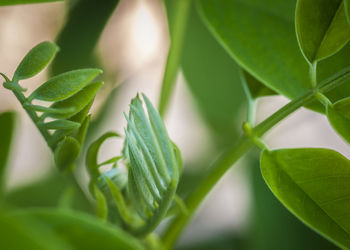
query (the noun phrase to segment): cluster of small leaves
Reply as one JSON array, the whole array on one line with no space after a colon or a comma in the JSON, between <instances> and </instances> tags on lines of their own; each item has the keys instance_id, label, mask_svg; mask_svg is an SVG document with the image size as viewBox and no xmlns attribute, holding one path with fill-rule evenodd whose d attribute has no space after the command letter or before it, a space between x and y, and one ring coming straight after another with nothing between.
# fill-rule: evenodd
<instances>
[{"instance_id":1,"label":"cluster of small leaves","mask_svg":"<svg viewBox=\"0 0 350 250\"><path fill-rule=\"evenodd\" d=\"M127 122L127 127L125 131L126 138L122 156L112 158L102 163L98 164L97 159L98 152L101 145L107 138L114 137L119 137L119 135L113 132L109 132L103 135L91 145L88 151L86 161L89 174L91 179L90 184L90 189L97 201L98 205L98 214L105 218L107 215L107 206L110 211L109 212L117 215L119 224L135 235L144 235L152 232L166 215L170 206L173 202L181 170L182 162L180 152L176 145L170 140L163 122L158 112L144 94L143 97L148 113L148 117L143 108L143 104L141 100L138 96L131 101L129 117L125 114ZM113 168L101 174L99 169L102 165L113 163ZM127 167L127 173L117 166L117 160L123 159ZM118 207L113 209L113 205Z\"/></svg>"},{"instance_id":2,"label":"cluster of small leaves","mask_svg":"<svg viewBox=\"0 0 350 250\"><path fill-rule=\"evenodd\" d=\"M85 69L75 70L60 74L51 78L36 89L27 97L22 93L26 91L18 82L27 79L36 75L44 69L54 57L59 48L54 44L49 42L42 42L29 51L17 68L11 81L4 75L5 80L4 87L13 91L13 92L37 127L54 153L55 163L60 170L64 170L73 167L75 161L79 155L81 147L84 141L90 118L88 114L96 93L102 85L102 82L92 82L102 71L98 69ZM33 101L42 101L50 104L47 106L34 104Z\"/></svg>"}]
</instances>

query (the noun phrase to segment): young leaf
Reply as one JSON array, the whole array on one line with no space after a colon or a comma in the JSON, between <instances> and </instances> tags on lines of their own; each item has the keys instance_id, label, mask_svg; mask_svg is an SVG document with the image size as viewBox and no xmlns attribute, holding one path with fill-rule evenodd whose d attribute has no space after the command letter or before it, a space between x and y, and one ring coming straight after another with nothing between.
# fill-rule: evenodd
<instances>
[{"instance_id":1,"label":"young leaf","mask_svg":"<svg viewBox=\"0 0 350 250\"><path fill-rule=\"evenodd\" d=\"M160 222L164 218L169 207L174 198L174 196L177 186L181 167L178 165L181 164L179 153L174 147L172 142L169 138L164 124L158 112L144 94L143 98L147 108L148 118L145 114L141 100L138 96L132 100L130 107L130 112L129 117L126 116L128 126L126 130L125 156L129 162L128 179L128 194L134 208L137 212L139 217L144 220L144 225L135 229L133 233L140 235L146 234L153 230Z\"/></svg>"},{"instance_id":2,"label":"young leaf","mask_svg":"<svg viewBox=\"0 0 350 250\"><path fill-rule=\"evenodd\" d=\"M88 105L94 97L99 89L102 85L104 83L100 82L95 82L90 84L71 97L61 101L57 102L56 102L50 107L55 111L51 113L50 112L46 112L46 116L47 116L59 119L65 119L70 117L81 111L84 107ZM71 111L69 112L56 112L59 110L68 110L66 109L71 109Z\"/></svg>"},{"instance_id":3,"label":"young leaf","mask_svg":"<svg viewBox=\"0 0 350 250\"><path fill-rule=\"evenodd\" d=\"M96 197L97 203L97 209L96 207L97 212L97 216L103 220L104 221L106 220L108 213L108 208L106 199L103 194L98 188L97 186L94 186L94 196Z\"/></svg>"},{"instance_id":4,"label":"young leaf","mask_svg":"<svg viewBox=\"0 0 350 250\"><path fill-rule=\"evenodd\" d=\"M57 109L44 106L39 105L35 105L26 103L22 105L24 106L23 107L36 112L42 112L48 114L62 115L66 113L70 113L75 112L75 108L74 107L70 107L63 109Z\"/></svg>"},{"instance_id":5,"label":"young leaf","mask_svg":"<svg viewBox=\"0 0 350 250\"><path fill-rule=\"evenodd\" d=\"M92 105L94 100L91 100L89 104L84 107L80 112L69 118L70 121L78 122L79 123L83 123L83 122L86 118L88 115L90 109Z\"/></svg>"},{"instance_id":6,"label":"young leaf","mask_svg":"<svg viewBox=\"0 0 350 250\"><path fill-rule=\"evenodd\" d=\"M65 99L73 95L86 86L86 85L100 74L103 72L98 69L79 69L81 70L76 70L64 73L61 74L52 78L43 84L32 93L29 97L29 101L35 99L45 101L60 101Z\"/></svg>"},{"instance_id":7,"label":"young leaf","mask_svg":"<svg viewBox=\"0 0 350 250\"><path fill-rule=\"evenodd\" d=\"M80 152L80 145L78 141L72 137L68 136L63 139L63 140L59 142L55 150L54 155L55 163L58 168L62 171L71 168L75 161L78 157Z\"/></svg>"},{"instance_id":8,"label":"young leaf","mask_svg":"<svg viewBox=\"0 0 350 250\"><path fill-rule=\"evenodd\" d=\"M346 19L344 8L344 4L342 0L298 0L296 10L296 32L300 47L305 57L310 64L330 56L340 50L350 39L350 27Z\"/></svg>"},{"instance_id":9,"label":"young leaf","mask_svg":"<svg viewBox=\"0 0 350 250\"><path fill-rule=\"evenodd\" d=\"M127 177L122 169L115 167L105 172L99 176L98 183L102 189L103 185L106 185L107 181L105 180L107 179L111 180L120 190L122 190L126 187L127 181Z\"/></svg>"},{"instance_id":10,"label":"young leaf","mask_svg":"<svg viewBox=\"0 0 350 250\"><path fill-rule=\"evenodd\" d=\"M272 151L263 151L261 158L261 168L262 174L266 182L272 191L281 202L293 213L306 224L342 248L346 249L350 248L350 219L348 212L350 205L350 186L348 185L350 180L350 161L337 152L328 149L312 148L306 148L304 149L284 149Z\"/></svg>"},{"instance_id":11,"label":"young leaf","mask_svg":"<svg viewBox=\"0 0 350 250\"><path fill-rule=\"evenodd\" d=\"M82 123L79 129L74 136L77 141L78 141L80 145L84 145L86 135L89 127L91 115L88 115Z\"/></svg>"},{"instance_id":12,"label":"young leaf","mask_svg":"<svg viewBox=\"0 0 350 250\"><path fill-rule=\"evenodd\" d=\"M12 144L12 139L14 131L15 119L15 114L11 112L0 113L0 168L0 198L2 195L5 184L5 177L7 161L9 157L11 144Z\"/></svg>"},{"instance_id":13,"label":"young leaf","mask_svg":"<svg viewBox=\"0 0 350 250\"><path fill-rule=\"evenodd\" d=\"M130 235L116 226L113 226L105 223L101 223L101 221L89 215L73 211L48 209L35 209L31 210L25 210L13 213L13 217L20 218L27 216L32 216L55 232L57 236L69 243L76 249L93 250L99 249L110 250L116 249L135 250L140 250L145 249L138 239Z\"/></svg>"},{"instance_id":14,"label":"young leaf","mask_svg":"<svg viewBox=\"0 0 350 250\"><path fill-rule=\"evenodd\" d=\"M88 105L83 108L80 112L76 114L72 117L68 119L69 121L76 122L82 124L77 132L76 129L70 130L56 130L53 134L49 142L49 145L52 145L55 149L55 145L66 136L71 135L75 137L78 141L82 139L82 135L87 132L86 131L88 125L86 120L88 115L88 113L93 102L93 99Z\"/></svg>"},{"instance_id":15,"label":"young leaf","mask_svg":"<svg viewBox=\"0 0 350 250\"><path fill-rule=\"evenodd\" d=\"M55 120L55 121L44 123L39 123L39 126L46 129L52 129L57 130L55 129L72 130L77 129L80 127L80 123L75 122L67 120Z\"/></svg>"},{"instance_id":16,"label":"young leaf","mask_svg":"<svg viewBox=\"0 0 350 250\"><path fill-rule=\"evenodd\" d=\"M330 123L337 133L343 137L349 144L350 142L350 114L349 110L350 106L350 98L346 98L339 101L332 105L331 104L327 105L327 107L326 111L327 117Z\"/></svg>"},{"instance_id":17,"label":"young leaf","mask_svg":"<svg viewBox=\"0 0 350 250\"><path fill-rule=\"evenodd\" d=\"M97 180L96 183L97 186L102 193L107 197L108 201L112 201L112 195L110 189L109 191L108 183L107 179L113 183L115 185L116 185L119 190L124 190L127 184L127 176L125 172L119 168L113 168L109 170L100 175Z\"/></svg>"},{"instance_id":18,"label":"young leaf","mask_svg":"<svg viewBox=\"0 0 350 250\"><path fill-rule=\"evenodd\" d=\"M58 47L54 43L48 42L42 42L30 50L26 56L23 59L17 68L14 74L13 81L17 82L24 79L30 78L42 71L50 62L54 57L58 51Z\"/></svg>"}]
</instances>

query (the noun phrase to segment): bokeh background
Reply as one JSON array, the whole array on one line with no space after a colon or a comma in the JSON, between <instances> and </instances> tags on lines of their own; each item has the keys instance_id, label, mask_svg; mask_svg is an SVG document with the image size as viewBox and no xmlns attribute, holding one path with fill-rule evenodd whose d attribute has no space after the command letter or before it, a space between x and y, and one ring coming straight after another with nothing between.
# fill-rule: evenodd
<instances>
[{"instance_id":1,"label":"bokeh background","mask_svg":"<svg viewBox=\"0 0 350 250\"><path fill-rule=\"evenodd\" d=\"M122 113L127 111L130 100L138 93L143 92L157 105L170 40L167 16L163 0L121 0L115 9L115 1L76 0L69 3L61 2L0 7L0 71L11 76L20 61L27 51L41 41L58 41L61 46L61 51L53 66L36 77L25 82L25 87L30 91L45 81L49 75L65 70L89 66L97 66L103 68L105 85L100 92L93 107L93 119L97 120L89 137L90 141L109 130L122 132L126 124ZM202 23L196 12L192 9L186 35L181 69L178 74L175 92L165 121L171 138L177 143L182 152L184 160L184 175L178 191L185 196L204 171L218 156L223 149L233 143L241 132L241 125L245 118L246 102L235 62L225 52ZM205 201L180 241L178 249L334 249L334 247L300 223L276 201L264 183L259 171L258 154L257 150L241 160L221 181ZM7 90L0 87L0 111L15 110L18 114L15 140L9 165L7 188L13 201L19 206L44 206L53 204L56 196L64 189L59 185L48 203L42 191L53 174L53 157L40 135L13 95ZM346 156L350 156L348 147L330 127L325 117L305 109L301 109L286 119L269 133L265 139L270 148L291 147L325 147L335 149ZM257 110L257 123L289 101L279 96L259 98ZM103 159L120 154L122 140L106 142L99 157ZM38 201L26 201L24 190L30 187L38 196ZM82 159L78 173L80 184L86 188L86 177ZM84 28L77 29L78 25Z\"/></svg>"}]
</instances>

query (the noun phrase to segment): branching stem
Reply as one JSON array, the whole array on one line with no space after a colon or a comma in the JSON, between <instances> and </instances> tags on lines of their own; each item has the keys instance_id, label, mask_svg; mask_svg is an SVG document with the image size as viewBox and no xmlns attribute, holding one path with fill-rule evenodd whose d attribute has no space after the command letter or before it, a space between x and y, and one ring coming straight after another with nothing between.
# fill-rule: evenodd
<instances>
[{"instance_id":1,"label":"branching stem","mask_svg":"<svg viewBox=\"0 0 350 250\"><path fill-rule=\"evenodd\" d=\"M187 214L180 213L172 219L163 235L162 240L165 249L171 249L180 235L183 229L187 224L202 201L220 179L230 168L234 164L254 146L254 144L248 135L244 134L237 142L237 143L219 158L206 173L207 173L202 180L190 195L184 200L188 210ZM261 137L278 123L292 113L301 107L311 103L312 101L317 100L316 95L318 93L325 93L338 86L350 78L350 68L347 68L328 79L320 83L314 90L310 90L287 104L269 117L254 128L252 128L252 132L258 137Z\"/></svg>"}]
</instances>

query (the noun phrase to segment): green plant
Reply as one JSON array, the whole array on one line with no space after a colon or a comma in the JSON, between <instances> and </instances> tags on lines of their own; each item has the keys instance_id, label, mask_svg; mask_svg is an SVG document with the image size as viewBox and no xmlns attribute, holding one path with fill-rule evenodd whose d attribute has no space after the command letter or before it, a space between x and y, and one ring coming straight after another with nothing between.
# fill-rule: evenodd
<instances>
[{"instance_id":1,"label":"green plant","mask_svg":"<svg viewBox=\"0 0 350 250\"><path fill-rule=\"evenodd\" d=\"M278 123L302 106L325 115L336 132L350 144L350 71L349 64L350 44L350 3L346 0L304 0L292 1L222 0L175 1L165 0L168 17L171 42L160 97L158 112L145 95L137 96L131 101L129 114L124 114L127 123L123 150L114 157L99 164L98 153L105 140L113 137L122 138L117 132L107 132L90 144L85 155L86 168L90 178L88 186L92 199L86 199L75 180L74 167L83 149L90 121L89 110L102 82L92 82L102 72L97 69L79 69L60 74L51 78L27 96L19 81L35 76L49 64L58 50L55 44L48 42L40 43L27 54L17 68L12 79L1 73L5 80L4 87L12 91L41 133L54 155L55 164L63 175L58 178L70 180L57 208L25 208L12 210L8 207L15 204L3 192L4 174L14 128L14 113L0 114L0 193L4 205L0 213L0 232L6 241L3 245L16 249L172 249L181 234L203 200L232 165L253 148L260 150L260 167L263 179L277 199L292 213L308 226L340 248L350 249L349 204L350 186L350 161L334 150L321 148L307 148L270 150L262 137ZM188 84L205 118L218 136L217 146L223 152L214 163L184 195L180 191L182 180L183 164L180 150L169 137L162 119L165 115L170 101L179 67L183 69ZM260 97L279 94L291 99L289 103L258 124L254 120L256 100ZM80 31L93 39L82 48L84 61L76 58L71 67L79 67L87 61L93 61L93 49L111 10L100 12L104 18L91 34ZM239 138L232 127L238 122L238 108L243 90L247 97L247 118L243 125L243 133ZM87 204L85 213L66 208L74 207L70 189L80 193ZM64 29L59 40L65 47L80 48L73 38L67 46L64 39L70 33ZM64 55L54 65L53 72L62 72ZM171 218L159 235L155 230L164 219ZM66 24L65 29L79 31L80 23ZM76 20L75 13L84 14L73 6L70 18ZM35 100L46 101L49 105L36 105ZM116 6L118 1L111 1L108 6ZM203 54L218 61L206 60ZM112 165L107 171L100 167ZM223 82L214 85L216 78ZM80 5L88 4L81 0ZM23 240L13 241L15 237ZM10 3L0 0L5 5Z\"/></svg>"}]
</instances>

